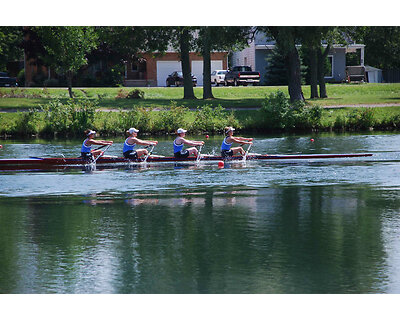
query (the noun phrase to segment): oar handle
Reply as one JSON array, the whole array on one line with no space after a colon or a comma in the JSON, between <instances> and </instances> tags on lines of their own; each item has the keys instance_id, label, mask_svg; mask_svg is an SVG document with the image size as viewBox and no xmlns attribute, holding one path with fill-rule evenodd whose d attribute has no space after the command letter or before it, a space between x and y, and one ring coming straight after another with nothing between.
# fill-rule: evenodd
<instances>
[{"instance_id":1,"label":"oar handle","mask_svg":"<svg viewBox=\"0 0 400 320\"><path fill-rule=\"evenodd\" d=\"M143 162L146 162L148 158L154 149L155 145L151 145L151 149L146 156ZM150 145L148 145L145 147L146 149L150 147Z\"/></svg>"}]
</instances>

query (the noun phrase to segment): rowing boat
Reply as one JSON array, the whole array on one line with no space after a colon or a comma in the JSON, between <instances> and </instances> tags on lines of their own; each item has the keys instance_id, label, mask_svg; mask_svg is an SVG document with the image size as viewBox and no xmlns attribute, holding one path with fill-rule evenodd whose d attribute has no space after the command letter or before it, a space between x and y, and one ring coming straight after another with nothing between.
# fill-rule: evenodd
<instances>
[{"instance_id":1,"label":"rowing boat","mask_svg":"<svg viewBox=\"0 0 400 320\"><path fill-rule=\"evenodd\" d=\"M68 158L64 157L58 158L49 158L31 157L26 159L0 159L0 170L36 169L58 167L65 167L84 166L91 165L86 160L79 157L73 158ZM370 153L356 153L352 154L297 154L287 155L247 154L246 161L260 160L265 161L272 160L299 160L322 159L345 158L349 158L368 157L373 155ZM132 165L144 163L144 159L130 160L125 158L113 156L107 156L105 155L96 160L96 166L107 166ZM167 157L152 155L147 158L146 163L197 162L195 157L182 158ZM228 159L225 159L220 156L208 155L202 155L199 161L201 163L216 161L243 161L243 156L234 156Z\"/></svg>"}]
</instances>

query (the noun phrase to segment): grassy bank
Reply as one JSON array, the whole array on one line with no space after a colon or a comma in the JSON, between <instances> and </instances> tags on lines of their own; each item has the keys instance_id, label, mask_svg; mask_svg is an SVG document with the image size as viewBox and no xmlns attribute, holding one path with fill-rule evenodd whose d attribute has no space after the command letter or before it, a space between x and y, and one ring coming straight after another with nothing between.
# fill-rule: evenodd
<instances>
[{"instance_id":1,"label":"grassy bank","mask_svg":"<svg viewBox=\"0 0 400 320\"><path fill-rule=\"evenodd\" d=\"M208 105L194 109L172 103L167 107L155 110L150 108L134 108L127 111L122 110L114 112L98 111L98 101L93 99L79 100L71 100L65 103L61 100L53 100L38 111L7 113L0 114L0 136L25 137L35 135L45 137L80 137L85 129L93 128L103 136L123 135L126 130L131 127L136 127L140 129L142 134L164 134L173 133L179 126L189 129L192 134L201 133L220 133L226 125L234 126L243 132L255 132L259 133L282 132L341 131L359 131L375 129L384 130L397 130L400 126L400 107L368 108L359 107L353 108L324 109L320 107L307 106L303 104L291 105L283 92L279 91L270 95L262 101L262 107L258 110L227 110L222 107L212 107Z\"/></svg>"},{"instance_id":2,"label":"grassy bank","mask_svg":"<svg viewBox=\"0 0 400 320\"><path fill-rule=\"evenodd\" d=\"M122 92L129 92L135 88L75 88L74 93L78 99L97 99L99 108L111 109L141 107L159 108L168 107L173 100L179 105L191 108L195 108L206 105L228 107L252 108L261 106L263 101L267 95L278 90L287 92L287 86L255 87L250 86L246 87L213 87L214 100L202 101L202 88L194 88L197 100L183 100L183 87L160 88L156 87L148 88L138 88L144 92L144 99L121 99L115 98ZM400 103L400 83L396 84L327 84L328 99L307 99L307 104L325 106L336 105L389 104ZM64 102L68 100L68 93L66 88L17 88L0 88L0 109L36 108L49 102L54 99L59 99ZM306 98L310 96L310 86L303 86L303 91Z\"/></svg>"}]
</instances>

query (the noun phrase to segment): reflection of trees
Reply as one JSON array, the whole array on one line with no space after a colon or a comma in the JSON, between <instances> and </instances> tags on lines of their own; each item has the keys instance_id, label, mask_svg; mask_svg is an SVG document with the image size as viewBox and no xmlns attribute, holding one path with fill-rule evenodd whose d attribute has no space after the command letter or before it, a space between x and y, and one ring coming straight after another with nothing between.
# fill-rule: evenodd
<instances>
[{"instance_id":1,"label":"reflection of trees","mask_svg":"<svg viewBox=\"0 0 400 320\"><path fill-rule=\"evenodd\" d=\"M260 189L254 192L230 191L217 192L211 189L202 193L153 196L111 201L91 198L89 202L67 197L57 201L42 199L14 202L4 211L0 205L0 288L6 292L169 293L236 293L240 292L275 293L309 293L372 292L381 291L386 257L382 236L382 213L389 207L398 208L398 204L388 202L383 193L367 187L352 189L329 187L289 187Z\"/></svg>"}]
</instances>

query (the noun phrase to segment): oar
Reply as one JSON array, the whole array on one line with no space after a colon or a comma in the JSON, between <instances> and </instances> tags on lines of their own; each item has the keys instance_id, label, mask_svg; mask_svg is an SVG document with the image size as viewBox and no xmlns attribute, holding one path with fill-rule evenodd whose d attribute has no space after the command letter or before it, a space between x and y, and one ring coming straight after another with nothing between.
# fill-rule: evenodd
<instances>
[{"instance_id":1,"label":"oar","mask_svg":"<svg viewBox=\"0 0 400 320\"><path fill-rule=\"evenodd\" d=\"M200 161L200 159L201 153L202 145L200 145L199 148L197 157L196 161L197 165Z\"/></svg>"},{"instance_id":2,"label":"oar","mask_svg":"<svg viewBox=\"0 0 400 320\"><path fill-rule=\"evenodd\" d=\"M249 148L248 146L246 153L245 151L245 154L243 158L244 163L245 162L250 149L252 145L253 144L249 144Z\"/></svg>"},{"instance_id":3,"label":"oar","mask_svg":"<svg viewBox=\"0 0 400 320\"><path fill-rule=\"evenodd\" d=\"M107 145L104 151L97 156L92 163L95 165L97 160L102 156L103 156L106 151L107 151L110 146L111 148L111 145Z\"/></svg>"},{"instance_id":4,"label":"oar","mask_svg":"<svg viewBox=\"0 0 400 320\"><path fill-rule=\"evenodd\" d=\"M155 146L156 145L152 145L151 149L146 156L143 162L143 163L147 163L146 162L148 158L151 154Z\"/></svg>"}]
</instances>

